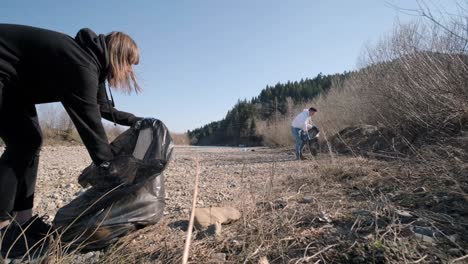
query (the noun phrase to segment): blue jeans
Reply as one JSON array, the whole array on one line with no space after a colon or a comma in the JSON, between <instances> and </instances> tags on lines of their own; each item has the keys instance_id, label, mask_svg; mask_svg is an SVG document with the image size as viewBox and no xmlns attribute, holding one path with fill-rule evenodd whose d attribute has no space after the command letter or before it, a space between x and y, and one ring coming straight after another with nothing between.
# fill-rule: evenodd
<instances>
[{"instance_id":1,"label":"blue jeans","mask_svg":"<svg viewBox=\"0 0 468 264\"><path fill-rule=\"evenodd\" d=\"M302 150L305 144L305 143L301 138L300 133L299 135L300 128L292 127L291 126L291 131L295 140L295 154L297 159L299 159L302 154Z\"/></svg>"}]
</instances>

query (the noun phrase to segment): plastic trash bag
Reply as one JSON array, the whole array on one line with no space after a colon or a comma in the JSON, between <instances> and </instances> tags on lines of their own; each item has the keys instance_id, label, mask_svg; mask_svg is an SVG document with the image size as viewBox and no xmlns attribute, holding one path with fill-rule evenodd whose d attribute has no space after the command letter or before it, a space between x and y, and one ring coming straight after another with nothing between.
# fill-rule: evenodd
<instances>
[{"instance_id":1,"label":"plastic trash bag","mask_svg":"<svg viewBox=\"0 0 468 264\"><path fill-rule=\"evenodd\" d=\"M307 133L301 133L301 138L303 142L307 145L312 156L316 156L320 150L320 145L318 141L318 138L320 134L318 127L314 126L307 131Z\"/></svg>"},{"instance_id":2,"label":"plastic trash bag","mask_svg":"<svg viewBox=\"0 0 468 264\"><path fill-rule=\"evenodd\" d=\"M86 168L80 176L78 181L82 185L91 185L92 187L58 210L53 222L53 226L58 232L61 241L73 248L81 250L94 250L102 248L114 243L119 238L139 228L158 222L162 216L165 205L164 177L163 172L169 162L174 144L167 128L161 121L154 119L145 119L133 126L116 138L111 144L112 150L116 158L110 163L119 173L118 177L111 178L108 174L101 172L102 168L92 165Z\"/></svg>"}]
</instances>

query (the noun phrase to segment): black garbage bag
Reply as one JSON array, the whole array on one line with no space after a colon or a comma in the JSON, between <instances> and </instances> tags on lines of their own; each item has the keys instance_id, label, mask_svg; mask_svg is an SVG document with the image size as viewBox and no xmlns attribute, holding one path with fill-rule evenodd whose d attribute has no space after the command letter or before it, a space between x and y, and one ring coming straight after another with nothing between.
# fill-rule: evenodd
<instances>
[{"instance_id":1,"label":"black garbage bag","mask_svg":"<svg viewBox=\"0 0 468 264\"><path fill-rule=\"evenodd\" d=\"M316 156L320 150L320 145L318 139L320 132L318 128L319 127L313 126L306 132L308 133L301 133L301 138L303 142L307 145L310 152L312 156Z\"/></svg>"},{"instance_id":2,"label":"black garbage bag","mask_svg":"<svg viewBox=\"0 0 468 264\"><path fill-rule=\"evenodd\" d=\"M79 178L79 182L82 186L91 185L92 187L58 210L53 222L53 226L58 232L61 241L65 243L71 248L77 248L81 250L94 250L102 248L114 243L119 238L137 229L157 222L162 217L165 204L164 171L171 157L173 146L172 139L167 128L161 121L154 119L145 119L124 132L111 143L112 150L116 158L110 163L113 170L119 173L110 175L102 172L102 168L92 164L83 171Z\"/></svg>"}]
</instances>

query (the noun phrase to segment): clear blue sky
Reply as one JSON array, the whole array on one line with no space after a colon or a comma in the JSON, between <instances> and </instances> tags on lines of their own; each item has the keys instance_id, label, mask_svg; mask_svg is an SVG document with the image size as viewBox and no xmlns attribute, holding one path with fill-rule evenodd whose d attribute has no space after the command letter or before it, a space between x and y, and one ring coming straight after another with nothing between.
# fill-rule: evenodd
<instances>
[{"instance_id":1,"label":"clear blue sky","mask_svg":"<svg viewBox=\"0 0 468 264\"><path fill-rule=\"evenodd\" d=\"M160 118L172 131L181 132L201 126L212 121L221 120L238 99L255 97L267 85L315 76L320 72L326 74L354 70L363 44L375 41L390 31L397 17L403 22L415 18L399 13L387 4L391 3L406 8L413 8L417 3L413 0L242 0L172 0L168 1L152 0L91 0L69 1L48 0L42 1L2 0L0 22L24 24L56 30L74 36L80 28L88 27L99 33L107 33L114 30L123 31L132 36L139 46L141 54L140 64L136 68L140 83L144 90L143 94L130 96L114 94L118 109L132 112L139 116ZM441 3L452 1L432 0Z\"/></svg>"}]
</instances>

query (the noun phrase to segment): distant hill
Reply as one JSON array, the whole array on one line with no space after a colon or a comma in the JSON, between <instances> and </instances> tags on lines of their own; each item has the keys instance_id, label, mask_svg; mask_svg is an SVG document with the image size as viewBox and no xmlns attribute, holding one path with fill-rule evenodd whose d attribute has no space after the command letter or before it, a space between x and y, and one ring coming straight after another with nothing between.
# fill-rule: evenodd
<instances>
[{"instance_id":1,"label":"distant hill","mask_svg":"<svg viewBox=\"0 0 468 264\"><path fill-rule=\"evenodd\" d=\"M289 104L297 104L309 101L315 97L328 92L332 84L332 79L344 80L348 77L350 73L346 72L342 74L326 75L319 74L315 77L311 79L308 78L293 82L289 81L285 84L279 83L273 86L266 86L257 97L255 97L250 100L239 100L227 114L225 118L219 121L212 122L200 128L188 131L188 135L192 144L199 145L262 145L262 138L256 134L256 120L265 120L271 118L277 113L281 115L287 113Z\"/></svg>"}]
</instances>

